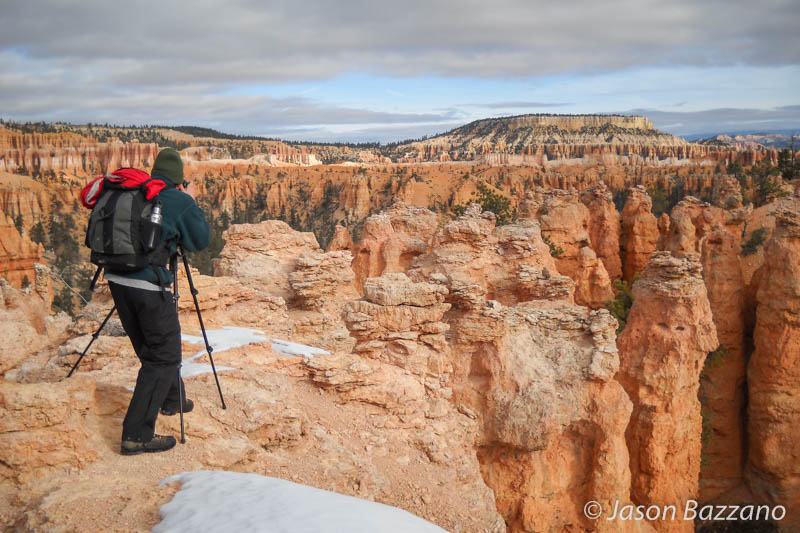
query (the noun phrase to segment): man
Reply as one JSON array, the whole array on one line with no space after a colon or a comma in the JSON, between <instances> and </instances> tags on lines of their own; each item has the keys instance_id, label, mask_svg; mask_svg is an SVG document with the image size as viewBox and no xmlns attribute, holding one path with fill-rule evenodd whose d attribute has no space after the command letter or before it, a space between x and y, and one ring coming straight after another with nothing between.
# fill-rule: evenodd
<instances>
[{"instance_id":1,"label":"man","mask_svg":"<svg viewBox=\"0 0 800 533\"><path fill-rule=\"evenodd\" d=\"M171 436L155 435L154 430L158 414L173 415L178 412L183 401L183 413L193 410L193 401L186 399L179 373L181 358L181 340L179 320L174 300L165 294L154 268L148 267L135 273L105 273L122 324L141 363L134 392L123 423L121 454L126 455L166 451L175 446L177 440ZM178 243L187 251L197 251L206 248L210 241L209 228L203 213L194 200L194 189L183 177L183 165L179 153L167 147L159 152L151 172L151 178L163 181L166 185L159 195L162 206L162 240L169 243L170 256L176 255ZM163 266L158 266L163 283L172 283L172 274Z\"/></svg>"}]
</instances>

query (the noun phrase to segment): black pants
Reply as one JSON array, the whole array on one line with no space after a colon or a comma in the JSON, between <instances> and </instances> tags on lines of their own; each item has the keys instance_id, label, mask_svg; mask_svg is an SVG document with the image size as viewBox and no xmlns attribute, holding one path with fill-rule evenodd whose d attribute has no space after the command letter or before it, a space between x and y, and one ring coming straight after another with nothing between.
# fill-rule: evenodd
<instances>
[{"instance_id":1,"label":"black pants","mask_svg":"<svg viewBox=\"0 0 800 533\"><path fill-rule=\"evenodd\" d=\"M157 416L161 407L175 408L180 405L180 392L185 390L179 376L181 357L180 325L175 304L171 296L155 291L129 287L109 282L109 286L122 324L141 363L134 392L123 423L122 440L146 442L153 438Z\"/></svg>"}]
</instances>

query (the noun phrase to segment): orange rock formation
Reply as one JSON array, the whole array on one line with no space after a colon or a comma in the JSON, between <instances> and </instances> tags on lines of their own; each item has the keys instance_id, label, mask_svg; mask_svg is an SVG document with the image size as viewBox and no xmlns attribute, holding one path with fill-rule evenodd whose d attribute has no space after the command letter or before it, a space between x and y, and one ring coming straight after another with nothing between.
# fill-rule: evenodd
<instances>
[{"instance_id":1,"label":"orange rock formation","mask_svg":"<svg viewBox=\"0 0 800 533\"><path fill-rule=\"evenodd\" d=\"M398 201L388 209L366 219L359 241L353 247L353 269L355 273L357 286L361 287L365 279L379 276L385 273L406 272L414 258L428 251L430 241L437 229L438 221L437 215L426 208L410 206Z\"/></svg>"},{"instance_id":2,"label":"orange rock formation","mask_svg":"<svg viewBox=\"0 0 800 533\"><path fill-rule=\"evenodd\" d=\"M698 498L701 451L701 410L698 398L699 377L707 354L719 345L697 254L688 254L681 260L666 252L654 253L640 280L633 287L634 301L626 327L618 339L620 354L620 370L617 378L633 401L633 412L626 433L631 469L631 498L636 504L665 506L672 504L683 510L687 500ZM691 522L665 520L655 524L658 531L695 531Z\"/></svg>"},{"instance_id":3,"label":"orange rock formation","mask_svg":"<svg viewBox=\"0 0 800 533\"><path fill-rule=\"evenodd\" d=\"M40 244L32 242L27 235L21 235L15 226L14 220L0 212L0 274L16 287L20 287L25 279L31 284L35 278L34 265L42 262L43 248Z\"/></svg>"},{"instance_id":4,"label":"orange rock formation","mask_svg":"<svg viewBox=\"0 0 800 533\"><path fill-rule=\"evenodd\" d=\"M223 235L226 244L221 253L219 258L215 260L215 273L222 276L232 276L243 281L259 291L288 300L292 295L289 279L289 275L294 269L294 261L304 253L321 251L313 234L296 232L287 223L277 220L271 220L256 224L232 225Z\"/></svg>"},{"instance_id":5,"label":"orange rock formation","mask_svg":"<svg viewBox=\"0 0 800 533\"><path fill-rule=\"evenodd\" d=\"M797 209L783 209L776 213L776 228L765 249L765 264L757 295L758 306L754 335L755 350L747 368L749 452L746 473L748 484L757 501L784 505L789 512L786 521L794 527L800 523L800 437L797 433L800 426L800 399L797 393L800 380L800 323L797 318L800 306L800 216Z\"/></svg>"},{"instance_id":6,"label":"orange rock formation","mask_svg":"<svg viewBox=\"0 0 800 533\"><path fill-rule=\"evenodd\" d=\"M657 221L651 211L652 207L652 201L643 186L637 186L630 189L626 203L621 214L622 226L621 242L623 275L625 280L631 280L636 273L641 273L648 264L650 259L650 254L656 250L658 246L659 231Z\"/></svg>"},{"instance_id":7,"label":"orange rock formation","mask_svg":"<svg viewBox=\"0 0 800 533\"><path fill-rule=\"evenodd\" d=\"M622 269L620 257L620 232L621 228L620 217L613 202L613 195L606 185L603 182L583 192L580 197L589 210L589 234L593 250L602 261L611 280L622 279Z\"/></svg>"}]
</instances>

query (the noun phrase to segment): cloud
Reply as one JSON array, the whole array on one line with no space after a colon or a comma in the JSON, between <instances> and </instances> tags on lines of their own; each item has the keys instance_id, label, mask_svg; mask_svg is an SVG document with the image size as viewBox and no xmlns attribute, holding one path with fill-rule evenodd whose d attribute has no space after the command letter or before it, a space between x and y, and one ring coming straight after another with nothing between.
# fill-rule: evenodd
<instances>
[{"instance_id":1,"label":"cloud","mask_svg":"<svg viewBox=\"0 0 800 533\"><path fill-rule=\"evenodd\" d=\"M372 142L390 143L420 138L424 136L430 137L450 130L463 125L463 122L442 122L434 125L430 124L402 124L398 125L382 124L370 125L366 127L346 128L334 128L325 126L267 130L258 134L265 136L277 138L289 141L338 142L351 142L355 143Z\"/></svg>"},{"instance_id":2,"label":"cloud","mask_svg":"<svg viewBox=\"0 0 800 533\"><path fill-rule=\"evenodd\" d=\"M479 104L480 103L472 104L468 104L469 106L486 108L491 109L513 109L536 108L543 108L560 107L572 105L571 103L567 102L560 103L558 102L547 102L525 101L509 101L505 102L494 102Z\"/></svg>"},{"instance_id":3,"label":"cloud","mask_svg":"<svg viewBox=\"0 0 800 533\"><path fill-rule=\"evenodd\" d=\"M647 109L635 109L622 113L628 114L644 115L653 122L656 128L676 135L714 134L747 131L772 131L790 129L800 129L800 105L794 105L765 109L721 108L690 112L678 112Z\"/></svg>"},{"instance_id":4,"label":"cloud","mask_svg":"<svg viewBox=\"0 0 800 533\"><path fill-rule=\"evenodd\" d=\"M687 101L686 109L698 109L698 98L707 98L702 106L743 105L719 96L735 91L764 106L791 102L800 62L800 7L796 0L743 1L641 0L550 2L465 0L457 5L443 0L407 0L403 2L321 1L266 3L256 0L206 0L188 4L150 0L135 2L28 0L3 3L3 18L8 22L0 33L0 116L20 120L55 120L128 124L197 124L236 133L255 133L264 131L309 132L364 136L372 134L388 140L437 132L488 114L555 108L584 112L632 107L653 108L663 102ZM739 71L755 72L756 67L787 71L771 77L770 91L755 90ZM713 119L699 115L691 120L680 117L662 122L692 127ZM731 69L730 84L716 83L709 72ZM455 101L478 102L485 98L490 101L441 110ZM352 82L379 79L384 85Z\"/></svg>"},{"instance_id":5,"label":"cloud","mask_svg":"<svg viewBox=\"0 0 800 533\"><path fill-rule=\"evenodd\" d=\"M599 72L651 65L795 65L800 59L800 7L791 0L708 2L681 0L665 3L650 1L597 2L580 0L570 5L512 0L484 1L466 0L455 9L451 1L411 0L400 2L321 1L264 3L256 0L215 0L186 4L149 0L141 2L110 3L103 0L85 0L77 5L54 0L11 2L2 9L8 23L0 36L0 49L17 51L32 61L103 67L107 79L138 86L206 82L224 83L271 82L323 79L345 72L357 71L393 76L527 77L546 74Z\"/></svg>"}]
</instances>

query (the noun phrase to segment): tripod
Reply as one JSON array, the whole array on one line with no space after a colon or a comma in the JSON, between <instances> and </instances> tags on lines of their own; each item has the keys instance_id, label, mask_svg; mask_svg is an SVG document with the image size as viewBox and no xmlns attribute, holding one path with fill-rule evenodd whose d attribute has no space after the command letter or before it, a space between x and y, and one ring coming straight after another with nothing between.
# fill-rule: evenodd
<instances>
[{"instance_id":1,"label":"tripod","mask_svg":"<svg viewBox=\"0 0 800 533\"><path fill-rule=\"evenodd\" d=\"M218 377L212 355L213 349L209 342L202 317L197 296L199 292L195 287L192 279L187 256L182 246L179 245L176 254L170 258L170 267L173 277L173 299L177 315L179 297L177 275L177 255L181 255L190 289L203 336L207 353L209 358L222 405L222 409L226 409L226 406ZM109 312L99 327L93 335L91 340L69 372L67 378L71 377L90 348L116 309L116 304ZM180 373L181 369L181 363L178 364L179 405L181 432L181 443L185 443L185 437L183 413L183 401L184 397L183 384ZM93 289L103 267L99 267L90 286Z\"/></svg>"}]
</instances>

